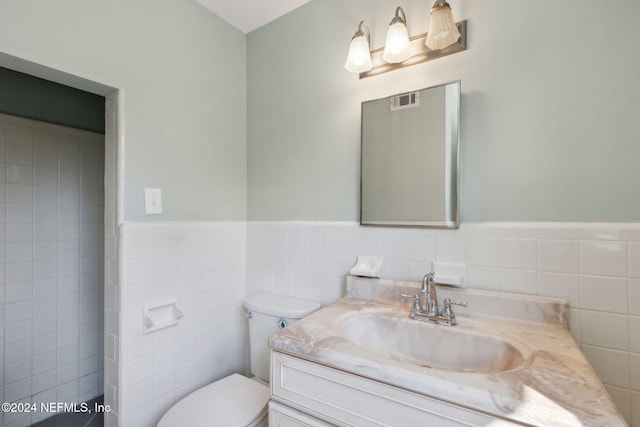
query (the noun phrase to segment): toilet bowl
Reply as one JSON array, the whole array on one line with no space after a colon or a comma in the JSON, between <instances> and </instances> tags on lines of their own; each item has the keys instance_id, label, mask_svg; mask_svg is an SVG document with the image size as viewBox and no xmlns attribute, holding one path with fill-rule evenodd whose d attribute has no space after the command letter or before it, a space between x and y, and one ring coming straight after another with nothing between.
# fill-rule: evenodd
<instances>
[{"instance_id":1,"label":"toilet bowl","mask_svg":"<svg viewBox=\"0 0 640 427\"><path fill-rule=\"evenodd\" d=\"M209 427L213 426L228 427L268 427L268 402L270 398L270 389L264 383L269 381L269 362L270 352L267 341L270 335L304 317L320 308L320 304L308 302L286 297L264 294L249 298L244 302L249 314L250 358L250 366L255 378L249 378L239 374L233 374L201 388L195 391L178 402L165 413L156 427Z\"/></svg>"}]
</instances>

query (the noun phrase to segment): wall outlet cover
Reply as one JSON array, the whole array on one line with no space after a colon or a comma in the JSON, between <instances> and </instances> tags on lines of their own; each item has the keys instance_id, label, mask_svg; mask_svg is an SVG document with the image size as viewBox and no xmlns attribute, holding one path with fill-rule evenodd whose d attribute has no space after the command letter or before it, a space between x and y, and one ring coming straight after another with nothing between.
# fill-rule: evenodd
<instances>
[{"instance_id":1,"label":"wall outlet cover","mask_svg":"<svg viewBox=\"0 0 640 427\"><path fill-rule=\"evenodd\" d=\"M162 194L160 188L145 188L145 214L162 214Z\"/></svg>"}]
</instances>

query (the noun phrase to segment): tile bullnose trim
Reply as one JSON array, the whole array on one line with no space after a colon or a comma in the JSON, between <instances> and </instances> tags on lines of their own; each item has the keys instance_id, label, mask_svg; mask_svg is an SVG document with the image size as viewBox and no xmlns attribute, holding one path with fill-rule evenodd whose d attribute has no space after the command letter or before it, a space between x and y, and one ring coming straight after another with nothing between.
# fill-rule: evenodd
<instances>
[{"instance_id":1,"label":"tile bullnose trim","mask_svg":"<svg viewBox=\"0 0 640 427\"><path fill-rule=\"evenodd\" d=\"M178 229L183 230L191 228L196 229L196 228L207 227L229 228L236 227L246 229L247 225L248 225L246 221L169 221L139 222L133 221L131 222L125 222L118 225L118 230L121 232L125 231L130 232L138 230L143 231L148 230L169 229Z\"/></svg>"}]
</instances>

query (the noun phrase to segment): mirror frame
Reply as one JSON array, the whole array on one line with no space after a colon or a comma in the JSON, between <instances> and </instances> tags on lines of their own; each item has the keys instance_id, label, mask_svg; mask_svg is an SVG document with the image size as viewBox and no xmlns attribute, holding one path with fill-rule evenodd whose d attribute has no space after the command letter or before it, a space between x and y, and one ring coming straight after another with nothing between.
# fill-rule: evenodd
<instances>
[{"instance_id":1,"label":"mirror frame","mask_svg":"<svg viewBox=\"0 0 640 427\"><path fill-rule=\"evenodd\" d=\"M461 112L462 90L460 80L455 80L411 91L393 94L380 98L363 101L361 104L361 127L360 168L360 225L367 226L417 227L424 228L458 229L460 225L460 169ZM363 174L364 160L363 156L364 144L364 120L363 111L365 103L382 100L389 100L391 97L413 92L419 92L430 89L446 86L452 84L458 84L457 112L458 118L457 135L451 141L451 145L455 150L453 158L455 158L455 171L452 175L455 179L455 185L451 186L455 189L456 194L451 201L455 206L455 212L454 217L450 220L444 219L441 221L393 221L387 220L375 221L371 220L363 221Z\"/></svg>"}]
</instances>

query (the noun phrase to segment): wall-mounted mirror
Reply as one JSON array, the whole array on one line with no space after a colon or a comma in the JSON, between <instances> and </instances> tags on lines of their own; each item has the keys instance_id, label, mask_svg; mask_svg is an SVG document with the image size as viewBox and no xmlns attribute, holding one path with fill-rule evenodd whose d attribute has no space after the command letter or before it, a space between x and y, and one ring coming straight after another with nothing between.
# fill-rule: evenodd
<instances>
[{"instance_id":1,"label":"wall-mounted mirror","mask_svg":"<svg viewBox=\"0 0 640 427\"><path fill-rule=\"evenodd\" d=\"M361 224L370 225L419 226L425 227L458 228L458 203L459 124L460 120L460 82L458 81L420 90L362 103Z\"/></svg>"}]
</instances>

